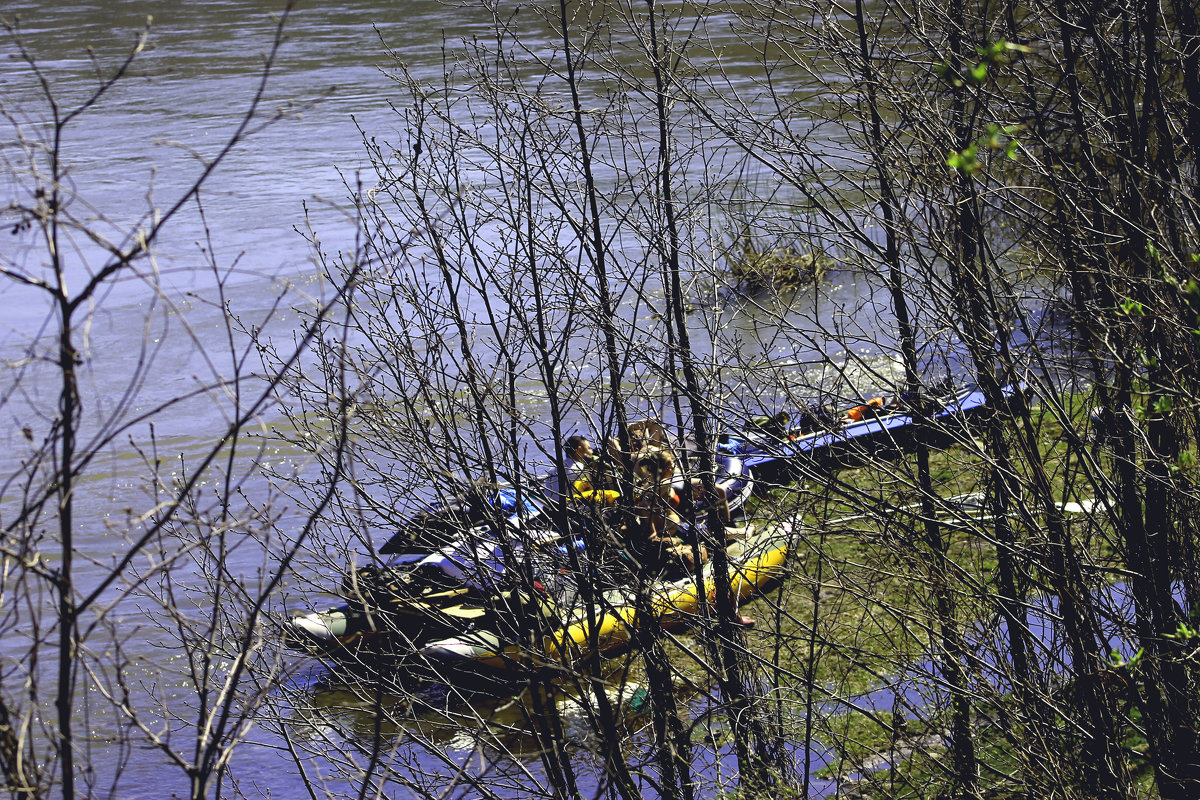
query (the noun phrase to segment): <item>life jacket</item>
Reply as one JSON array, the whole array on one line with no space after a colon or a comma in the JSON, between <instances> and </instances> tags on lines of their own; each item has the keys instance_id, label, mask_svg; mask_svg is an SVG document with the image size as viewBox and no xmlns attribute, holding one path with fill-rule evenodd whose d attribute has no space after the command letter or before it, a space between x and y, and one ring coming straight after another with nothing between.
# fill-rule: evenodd
<instances>
[{"instance_id":1,"label":"life jacket","mask_svg":"<svg viewBox=\"0 0 1200 800\"><path fill-rule=\"evenodd\" d=\"M851 421L859 421L863 419L864 415L870 411L875 411L883 408L884 404L884 398L880 397L875 397L866 401L866 404L857 406L850 409L845 413L845 418Z\"/></svg>"},{"instance_id":2,"label":"life jacket","mask_svg":"<svg viewBox=\"0 0 1200 800\"><path fill-rule=\"evenodd\" d=\"M572 499L593 502L603 505L615 505L620 498L620 492L612 489L595 489L587 479L574 481Z\"/></svg>"}]
</instances>

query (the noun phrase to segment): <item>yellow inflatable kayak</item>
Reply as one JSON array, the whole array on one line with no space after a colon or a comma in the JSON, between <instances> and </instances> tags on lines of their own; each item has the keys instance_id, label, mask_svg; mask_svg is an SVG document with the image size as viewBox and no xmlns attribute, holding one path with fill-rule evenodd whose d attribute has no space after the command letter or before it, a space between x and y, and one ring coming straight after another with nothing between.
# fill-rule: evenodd
<instances>
[{"instance_id":1,"label":"yellow inflatable kayak","mask_svg":"<svg viewBox=\"0 0 1200 800\"><path fill-rule=\"evenodd\" d=\"M706 606L708 614L715 614L716 584L711 562L702 569L702 583L698 586L695 576L653 582L642 588L643 598L639 603L638 591L630 586L604 591L589 610L578 597L558 603L552 612L542 614L542 620L557 618L557 625L541 639L541 647L531 646L537 635L526 635L526 644L504 643L494 630L477 630L424 643L417 648L417 654L427 662L458 667L477 667L492 673L543 667L570 666L598 652L603 657L628 647L637 628L654 617L662 628L682 627L695 622ZM794 532L788 523L751 531L745 539L728 544L729 576L736 604L748 602L783 577L787 559L794 546Z\"/></svg>"}]
</instances>

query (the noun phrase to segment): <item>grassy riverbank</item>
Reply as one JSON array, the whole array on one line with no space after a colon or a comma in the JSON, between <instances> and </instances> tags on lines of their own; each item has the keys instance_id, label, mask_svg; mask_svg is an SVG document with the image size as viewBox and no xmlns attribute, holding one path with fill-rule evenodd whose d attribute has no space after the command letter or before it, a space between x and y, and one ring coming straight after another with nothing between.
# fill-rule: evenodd
<instances>
[{"instance_id":1,"label":"grassy riverbank","mask_svg":"<svg viewBox=\"0 0 1200 800\"><path fill-rule=\"evenodd\" d=\"M815 740L835 751L830 763L813 765L817 776L851 782L863 797L927 797L952 788L949 745L950 715L938 656L957 646L972 695L971 724L981 792L995 799L1023 794L1030 788L1012 777L1056 768L1028 763L1013 734L1039 713L1051 731L1056 730L1056 702L1073 688L1044 670L1033 711L1012 695L1006 639L998 630L999 569L997 521L988 515L995 465L981 440L970 439L928 456L932 493L924 508L919 504L917 455L908 453L819 476L785 476L750 509L756 525L783 518L801 519L804 528L783 587L745 607L759 623L744 635L759 679L773 702L784 706L785 737L796 742ZM1041 463L1051 477L1058 501L1067 505L1063 518L1070 546L1093 586L1113 580L1124 567L1103 520L1082 512L1077 479L1079 453L1047 407L1035 406L1034 425ZM1019 590L1031 602L1048 593L1047 540L1034 526L1043 520L1036 509L1017 505L1028 518L1021 522ZM1146 740L1129 724L1122 745L1135 761ZM1078 421L1084 412L1081 398L1067 398L1058 408L1075 408L1068 420ZM1132 771L1133 784L1145 786L1148 770ZM1123 677L1119 662L1106 672L1111 680ZM685 670L685 680L700 683L704 677ZM894 694L880 687L900 686Z\"/></svg>"}]
</instances>

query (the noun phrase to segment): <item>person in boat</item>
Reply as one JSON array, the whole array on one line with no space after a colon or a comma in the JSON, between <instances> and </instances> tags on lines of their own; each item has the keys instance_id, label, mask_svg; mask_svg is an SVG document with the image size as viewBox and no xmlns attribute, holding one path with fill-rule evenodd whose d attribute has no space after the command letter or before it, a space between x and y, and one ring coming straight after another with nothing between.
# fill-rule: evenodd
<instances>
[{"instance_id":1,"label":"person in boat","mask_svg":"<svg viewBox=\"0 0 1200 800\"><path fill-rule=\"evenodd\" d=\"M605 474L601 458L596 452L590 440L582 435L572 435L564 442L564 451L569 460L566 469L567 484L571 489L571 499L581 499L594 501L609 505L619 500L619 493L613 487L611 479Z\"/></svg>"},{"instance_id":2,"label":"person in boat","mask_svg":"<svg viewBox=\"0 0 1200 800\"><path fill-rule=\"evenodd\" d=\"M645 419L630 423L627 429L634 472L636 473L638 460L640 454L661 451L669 453L674 458L666 431L661 423L652 419ZM706 500L705 490L701 478L694 477L688 480L680 473L673 471L672 487L680 494L690 486L693 502L700 503ZM716 498L716 509L721 522L727 524L731 521L727 490L718 484L715 488Z\"/></svg>"},{"instance_id":3,"label":"person in boat","mask_svg":"<svg viewBox=\"0 0 1200 800\"><path fill-rule=\"evenodd\" d=\"M636 472L637 461L642 452L669 448L665 430L658 421L650 419L644 419L629 423L625 430L628 442L628 450L624 449L619 441L614 437L609 437L606 443L605 451L619 469Z\"/></svg>"},{"instance_id":4,"label":"person in boat","mask_svg":"<svg viewBox=\"0 0 1200 800\"><path fill-rule=\"evenodd\" d=\"M667 448L644 448L635 462L634 471L641 483L642 490L636 507L639 524L633 554L643 569L656 570L674 563L682 563L691 572L709 559L705 545L694 541L690 535L694 533L679 513L681 497L674 478L676 462L673 454ZM738 624L749 628L755 624L753 619L739 613L736 619ZM726 532L728 538L744 537L749 530L728 528Z\"/></svg>"},{"instance_id":5,"label":"person in boat","mask_svg":"<svg viewBox=\"0 0 1200 800\"><path fill-rule=\"evenodd\" d=\"M644 446L636 455L633 472L639 481L639 493L636 508L639 525L635 555L645 556L643 566L654 570L674 561L684 563L691 572L695 570L697 552L703 564L707 559L707 552L701 543L694 548L682 535L685 524L679 513L681 497L674 484L675 458L668 449Z\"/></svg>"},{"instance_id":6,"label":"person in boat","mask_svg":"<svg viewBox=\"0 0 1200 800\"><path fill-rule=\"evenodd\" d=\"M579 435L572 435L566 439L564 446L564 452L570 460L566 467L567 479L572 483L587 480L597 457L591 442L586 437Z\"/></svg>"}]
</instances>

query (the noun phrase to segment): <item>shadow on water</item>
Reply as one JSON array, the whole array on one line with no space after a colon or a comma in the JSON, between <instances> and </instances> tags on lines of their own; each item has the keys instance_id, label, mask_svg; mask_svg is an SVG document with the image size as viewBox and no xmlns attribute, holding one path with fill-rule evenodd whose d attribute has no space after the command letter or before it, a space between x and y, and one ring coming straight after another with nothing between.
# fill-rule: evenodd
<instances>
[{"instance_id":1,"label":"shadow on water","mask_svg":"<svg viewBox=\"0 0 1200 800\"><path fill-rule=\"evenodd\" d=\"M389 777L397 778L407 771L417 771L451 797L470 796L474 781L519 780L524 786L521 797L552 791L544 767L546 754L552 747L569 758L583 796L596 796L605 790L603 749L607 745L595 728L595 701L562 683L514 686L495 683L453 685L417 679L406 671L389 674L385 681L345 676L324 666L314 666L285 687L292 710L288 724L290 738L303 750L333 762L361 758L370 753L390 753ZM676 697L691 732L692 767L697 799L718 798L737 785L738 765L719 692L680 686ZM637 785L648 797L658 793L650 699L646 688L619 670L605 676L605 692L616 713L621 752ZM807 758L813 775L833 764L837 753L817 741L807 747L790 741L784 744L787 760L799 771ZM834 779L812 778L809 797L830 796L839 786ZM552 715L561 727L560 743L554 748L545 723Z\"/></svg>"},{"instance_id":2,"label":"shadow on water","mask_svg":"<svg viewBox=\"0 0 1200 800\"><path fill-rule=\"evenodd\" d=\"M546 732L547 708L552 706L561 731L557 750L569 757L581 791L591 797L603 784L603 764L599 740L589 722L590 704L565 688L497 683L449 684L417 679L402 669L382 680L347 678L327 668L316 667L300 675L287 690L292 711L288 725L290 738L304 751L334 763L381 752L389 754L388 777L405 781L418 774L422 782L449 797L473 796L474 783L485 780L490 787L522 788L511 796L535 796L551 790L544 763L552 744ZM631 699L639 687L610 675L609 697L620 710L620 737L630 766L643 767L651 753L645 715Z\"/></svg>"}]
</instances>

